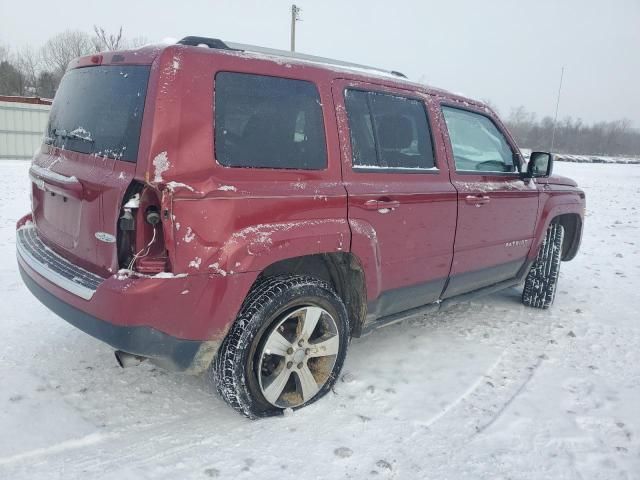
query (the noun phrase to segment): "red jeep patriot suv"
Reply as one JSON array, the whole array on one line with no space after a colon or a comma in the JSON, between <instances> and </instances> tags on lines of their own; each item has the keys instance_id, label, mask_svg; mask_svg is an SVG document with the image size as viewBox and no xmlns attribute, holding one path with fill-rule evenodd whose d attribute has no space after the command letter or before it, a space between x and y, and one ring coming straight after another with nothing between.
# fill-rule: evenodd
<instances>
[{"instance_id":1,"label":"red jeep patriot suv","mask_svg":"<svg viewBox=\"0 0 640 480\"><path fill-rule=\"evenodd\" d=\"M585 195L571 179L551 175L553 155L535 151L526 166L516 143L491 109L479 102L410 82L401 74L336 61L225 43L216 39L188 37L174 45L84 56L71 63L56 95L43 144L31 165L32 208L17 224L17 256L23 281L41 302L70 323L114 347L121 366L149 359L167 368L194 373L208 371L224 400L251 419L307 405L328 393L342 368L350 338L420 311L436 310L454 302L524 282L523 303L545 309L553 302L560 261L574 258L581 240Z\"/></svg>"}]
</instances>

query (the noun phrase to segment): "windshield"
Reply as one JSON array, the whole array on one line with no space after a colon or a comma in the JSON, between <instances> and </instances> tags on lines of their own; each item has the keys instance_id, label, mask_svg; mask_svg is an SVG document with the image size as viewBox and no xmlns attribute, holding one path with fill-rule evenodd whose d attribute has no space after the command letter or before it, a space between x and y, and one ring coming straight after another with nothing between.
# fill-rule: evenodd
<instances>
[{"instance_id":1,"label":"windshield","mask_svg":"<svg viewBox=\"0 0 640 480\"><path fill-rule=\"evenodd\" d=\"M103 66L74 69L68 72L64 77L56 94L50 115L45 143L76 152L94 154L131 162L136 162L150 66Z\"/></svg>"}]
</instances>

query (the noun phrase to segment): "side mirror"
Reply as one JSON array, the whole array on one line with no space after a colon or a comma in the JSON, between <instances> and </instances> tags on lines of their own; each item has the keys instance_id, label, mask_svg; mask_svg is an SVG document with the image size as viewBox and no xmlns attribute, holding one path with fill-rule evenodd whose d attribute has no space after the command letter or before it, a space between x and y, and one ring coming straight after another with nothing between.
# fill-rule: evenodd
<instances>
[{"instance_id":1,"label":"side mirror","mask_svg":"<svg viewBox=\"0 0 640 480\"><path fill-rule=\"evenodd\" d=\"M527 171L525 177L526 178L548 177L552 174L553 164L553 155L549 152L540 152L536 151L531 153L527 167Z\"/></svg>"}]
</instances>

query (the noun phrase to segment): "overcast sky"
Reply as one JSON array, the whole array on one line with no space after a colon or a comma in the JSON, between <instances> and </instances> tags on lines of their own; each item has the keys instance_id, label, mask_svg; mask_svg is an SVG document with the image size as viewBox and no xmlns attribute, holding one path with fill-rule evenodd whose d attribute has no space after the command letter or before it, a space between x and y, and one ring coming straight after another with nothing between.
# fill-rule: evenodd
<instances>
[{"instance_id":1,"label":"overcast sky","mask_svg":"<svg viewBox=\"0 0 640 480\"><path fill-rule=\"evenodd\" d=\"M627 118L640 128L640 0L543 0L519 1L497 0L412 0L295 0L302 9L302 22L298 22L297 51L347 60L401 71L413 79L476 98L490 100L505 118L514 106L522 105L540 115L553 115L561 67L566 66L559 116L581 117L586 122ZM121 24L127 37L144 36L153 42L168 37L180 38L187 35L199 35L284 49L289 47L290 1L274 0L170 0L108 0L95 2L36 0L0 0L0 43L14 47L42 45L49 37L67 28L91 31L94 23L115 32Z\"/></svg>"}]
</instances>

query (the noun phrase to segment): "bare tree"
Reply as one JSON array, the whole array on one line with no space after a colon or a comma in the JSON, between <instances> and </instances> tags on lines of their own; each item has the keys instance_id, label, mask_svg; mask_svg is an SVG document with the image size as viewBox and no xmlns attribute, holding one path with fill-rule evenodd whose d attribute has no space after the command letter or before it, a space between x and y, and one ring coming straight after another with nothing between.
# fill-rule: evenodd
<instances>
[{"instance_id":1,"label":"bare tree","mask_svg":"<svg viewBox=\"0 0 640 480\"><path fill-rule=\"evenodd\" d=\"M128 48L138 48L149 43L149 41L147 37L143 36L137 36L125 42L125 46Z\"/></svg>"},{"instance_id":2,"label":"bare tree","mask_svg":"<svg viewBox=\"0 0 640 480\"><path fill-rule=\"evenodd\" d=\"M41 58L38 52L28 46L21 49L15 56L14 65L20 72L24 78L26 83L26 92L30 95L38 95L37 89L38 77L41 70Z\"/></svg>"},{"instance_id":3,"label":"bare tree","mask_svg":"<svg viewBox=\"0 0 640 480\"><path fill-rule=\"evenodd\" d=\"M42 71L38 76L37 82L36 93L38 97L53 99L54 96L59 84L59 79L50 72L46 71Z\"/></svg>"},{"instance_id":4,"label":"bare tree","mask_svg":"<svg viewBox=\"0 0 640 480\"><path fill-rule=\"evenodd\" d=\"M93 45L91 39L88 34L78 31L68 30L51 38L44 46L42 50L42 58L44 66L54 74L61 78L65 71L69 62L75 58L91 53L93 49Z\"/></svg>"},{"instance_id":5,"label":"bare tree","mask_svg":"<svg viewBox=\"0 0 640 480\"><path fill-rule=\"evenodd\" d=\"M107 51L111 51L118 50L122 45L121 43L123 39L122 32L122 25L119 29L118 34L108 34L104 28L94 25L94 31L95 35L92 40L96 52Z\"/></svg>"},{"instance_id":6,"label":"bare tree","mask_svg":"<svg viewBox=\"0 0 640 480\"><path fill-rule=\"evenodd\" d=\"M3 45L0 45L0 62L2 62L8 60L9 56L9 48Z\"/></svg>"},{"instance_id":7,"label":"bare tree","mask_svg":"<svg viewBox=\"0 0 640 480\"><path fill-rule=\"evenodd\" d=\"M633 128L632 123L629 119L607 122L600 122L590 125L585 125L581 119L575 119L571 117L564 117L556 126L556 140L554 150L562 153L596 155L629 155L636 156L640 155L640 130ZM522 106L513 109L506 123L515 137L519 145L536 150L549 150L554 121L551 117L545 117L537 121L534 113L528 111Z\"/></svg>"},{"instance_id":8,"label":"bare tree","mask_svg":"<svg viewBox=\"0 0 640 480\"><path fill-rule=\"evenodd\" d=\"M26 82L24 77L18 69L7 60L5 60L0 62L0 95L23 96L25 93Z\"/></svg>"},{"instance_id":9,"label":"bare tree","mask_svg":"<svg viewBox=\"0 0 640 480\"><path fill-rule=\"evenodd\" d=\"M98 51L105 51L140 47L148 42L145 37L138 37L128 40L123 35L121 26L116 34L110 34L102 27L94 26L94 37L81 31L74 31L68 30L53 37L41 48L36 49L25 47L14 53L8 46L0 44L0 94L11 95L32 95L48 98L53 97L69 63L75 58Z\"/></svg>"},{"instance_id":10,"label":"bare tree","mask_svg":"<svg viewBox=\"0 0 640 480\"><path fill-rule=\"evenodd\" d=\"M485 98L481 100L492 110L498 115L500 114L499 109L495 103L491 99Z\"/></svg>"}]
</instances>

